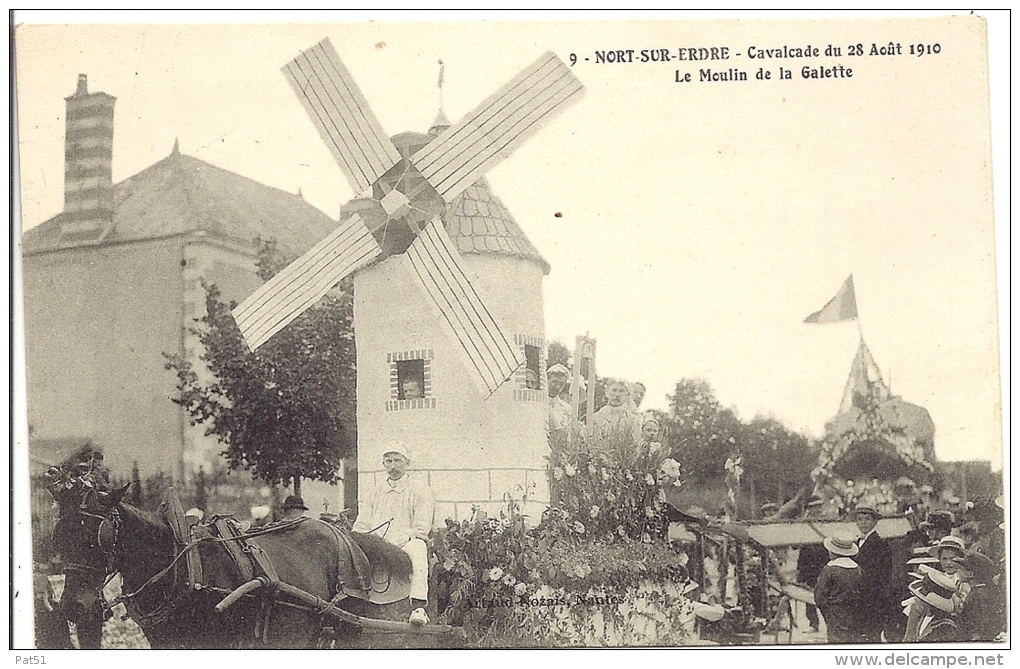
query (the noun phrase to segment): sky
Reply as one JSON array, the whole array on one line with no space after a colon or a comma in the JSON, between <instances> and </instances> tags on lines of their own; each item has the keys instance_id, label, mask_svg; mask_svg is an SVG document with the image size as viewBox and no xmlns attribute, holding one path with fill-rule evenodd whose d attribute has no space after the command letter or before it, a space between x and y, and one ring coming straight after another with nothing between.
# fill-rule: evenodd
<instances>
[{"instance_id":1,"label":"sky","mask_svg":"<svg viewBox=\"0 0 1020 669\"><path fill-rule=\"evenodd\" d=\"M819 436L838 406L861 335L895 394L929 409L936 427L936 453L941 460L989 459L997 469L1003 463L987 60L982 22L976 17L797 19L785 14L765 20L619 21L620 15L599 15L600 20L511 23L476 14L427 24L394 20L331 23L242 25L23 25L15 32L23 226L28 230L62 209L64 98L74 92L78 73L88 74L89 88L116 96L113 178L117 183L165 157L178 140L181 152L303 197L332 217L353 194L279 70L300 52L328 35L388 134L426 130L439 109L438 60L445 62L443 110L454 123L546 50L568 62L587 89L584 97L486 175L493 189L553 268L544 283L547 337L573 346L574 336L587 333L598 340L598 373L646 383L646 408L666 408L673 387L681 378L704 378L744 420L767 414L810 436ZM729 47L729 61L596 63L598 51L667 48L672 56L689 47ZM802 319L824 306L851 272L856 286L860 322L809 326ZM840 57L749 59L750 50L840 45ZM849 56L847 46L890 43L902 44L900 56ZM804 79L803 66L852 68L851 78ZM747 72L748 82L700 82L702 69ZM937 53L909 56L910 44L939 45ZM33 14L16 17L59 24L61 15ZM755 79L760 66L773 75L767 82ZM791 71L791 80L777 80L780 65Z\"/></svg>"}]
</instances>

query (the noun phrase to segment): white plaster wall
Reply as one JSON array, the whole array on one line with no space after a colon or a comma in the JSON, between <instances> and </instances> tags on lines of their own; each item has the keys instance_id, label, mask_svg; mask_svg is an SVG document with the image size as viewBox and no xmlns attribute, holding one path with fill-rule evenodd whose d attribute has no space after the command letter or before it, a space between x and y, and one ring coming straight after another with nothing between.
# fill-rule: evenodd
<instances>
[{"instance_id":1,"label":"white plaster wall","mask_svg":"<svg viewBox=\"0 0 1020 669\"><path fill-rule=\"evenodd\" d=\"M546 432L546 407L539 392L532 401L514 399L518 381L512 379L487 399L472 378L463 351L450 339L410 275L404 256L393 256L358 273L355 278L355 324L358 354L358 383L359 497L363 498L380 477L382 455L393 440L403 441L416 450L412 465L434 490L440 503L436 519L466 517L475 502L494 512L504 493L531 487L532 507L538 515L549 497L545 469L549 450ZM545 338L540 269L534 262L498 256L464 255L463 260L470 279L509 339L517 334ZM436 399L433 407L386 411L391 398L389 353L420 350L431 356L431 397Z\"/></svg>"}]
</instances>

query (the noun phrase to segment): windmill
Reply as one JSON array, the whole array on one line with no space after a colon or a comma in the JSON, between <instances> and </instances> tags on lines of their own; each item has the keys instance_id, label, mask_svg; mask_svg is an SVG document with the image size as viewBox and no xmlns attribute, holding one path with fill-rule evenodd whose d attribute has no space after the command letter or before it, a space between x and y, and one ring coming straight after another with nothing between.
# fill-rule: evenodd
<instances>
[{"instance_id":1,"label":"windmill","mask_svg":"<svg viewBox=\"0 0 1020 669\"><path fill-rule=\"evenodd\" d=\"M511 345L470 280L440 218L449 203L583 94L583 87L566 65L550 52L540 57L458 122L411 156L403 157L383 130L328 38L288 62L283 71L354 191L375 202L384 222L370 229L360 214L350 215L326 238L271 279L232 312L250 349L257 349L317 301L342 279L390 255L403 254L407 259L406 285L415 285L468 360L480 389L491 396L523 363L519 351Z\"/></svg>"}]
</instances>

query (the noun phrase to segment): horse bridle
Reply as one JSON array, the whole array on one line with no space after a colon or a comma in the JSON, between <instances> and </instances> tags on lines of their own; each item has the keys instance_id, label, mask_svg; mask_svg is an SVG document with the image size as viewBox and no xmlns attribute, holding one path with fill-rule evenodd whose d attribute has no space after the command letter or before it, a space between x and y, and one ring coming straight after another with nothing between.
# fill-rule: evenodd
<instances>
[{"instance_id":1,"label":"horse bridle","mask_svg":"<svg viewBox=\"0 0 1020 669\"><path fill-rule=\"evenodd\" d=\"M104 587L117 572L114 566L116 545L119 537L122 523L119 510L114 506L108 515L104 515L82 509L78 510L76 515L82 519L80 521L74 516L66 516L62 519L67 522L81 522L84 526L84 518L93 518L99 521L95 530L95 540L91 547L97 549L103 560L102 565L87 564L70 561L64 556L63 572L77 572L93 578L99 576L103 582L95 587L99 595L98 600L102 602L104 619L109 617L112 613L111 608L102 593Z\"/></svg>"}]
</instances>

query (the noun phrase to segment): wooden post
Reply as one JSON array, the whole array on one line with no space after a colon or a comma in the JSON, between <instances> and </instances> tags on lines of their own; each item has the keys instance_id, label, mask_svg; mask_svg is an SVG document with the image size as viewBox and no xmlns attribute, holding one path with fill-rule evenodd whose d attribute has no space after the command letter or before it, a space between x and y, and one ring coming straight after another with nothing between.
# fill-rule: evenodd
<instances>
[{"instance_id":1,"label":"wooden post","mask_svg":"<svg viewBox=\"0 0 1020 669\"><path fill-rule=\"evenodd\" d=\"M571 403L573 414L580 422L586 426L590 425L591 417L593 413L595 390L595 370L596 340L585 335L576 337L573 370L571 384ZM586 380L587 384L585 412L583 416L579 414L581 401L580 390L580 383L582 367L586 367Z\"/></svg>"}]
</instances>

